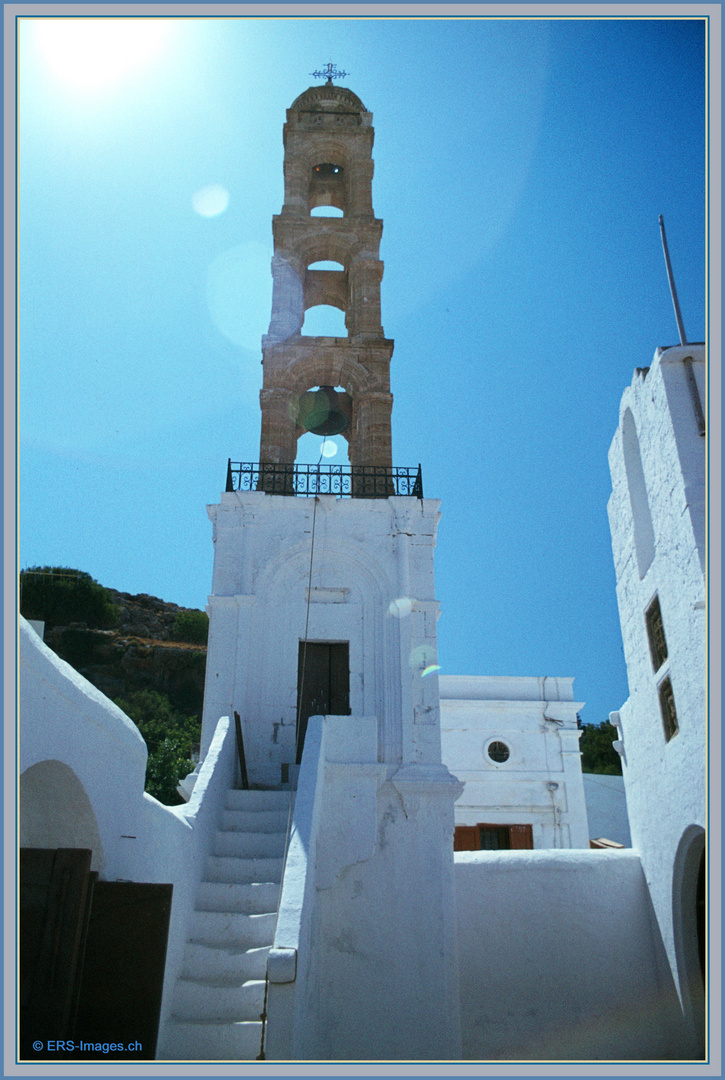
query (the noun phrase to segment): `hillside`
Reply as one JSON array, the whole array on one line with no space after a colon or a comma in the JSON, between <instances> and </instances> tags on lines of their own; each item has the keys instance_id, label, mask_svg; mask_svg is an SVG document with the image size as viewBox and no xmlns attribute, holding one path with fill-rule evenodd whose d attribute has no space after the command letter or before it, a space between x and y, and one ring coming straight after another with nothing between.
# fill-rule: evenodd
<instances>
[{"instance_id":1,"label":"hillside","mask_svg":"<svg viewBox=\"0 0 725 1080\"><path fill-rule=\"evenodd\" d=\"M84 621L69 621L68 625L46 628L45 643L110 698L127 697L135 691L152 690L165 694L175 709L186 715L201 717L207 646L172 640L173 623L179 614L190 610L147 594L134 595L107 588L108 597L118 610L118 623L113 629L91 629Z\"/></svg>"}]
</instances>

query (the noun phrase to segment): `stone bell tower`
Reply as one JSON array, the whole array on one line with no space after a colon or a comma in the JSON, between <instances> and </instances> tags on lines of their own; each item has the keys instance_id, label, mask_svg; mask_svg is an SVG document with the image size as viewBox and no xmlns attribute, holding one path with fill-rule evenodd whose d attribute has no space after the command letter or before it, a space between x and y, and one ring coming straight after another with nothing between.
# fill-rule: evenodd
<instances>
[{"instance_id":1,"label":"stone bell tower","mask_svg":"<svg viewBox=\"0 0 725 1080\"><path fill-rule=\"evenodd\" d=\"M372 205L373 137L372 116L353 92L331 83L311 88L298 97L288 111L284 131L284 205L273 221L274 250L272 315L268 333L263 340L262 427L260 457L261 463L291 463L295 461L297 439L306 429L300 411L301 396L314 386L345 388L335 405L348 424L340 431L348 442L351 466L392 467L390 365L394 342L385 338L381 320L380 289L384 266L378 255L383 222L375 218ZM335 306L345 312L346 338L301 336L305 310L319 304ZM342 217L310 215L313 208L330 206L342 211ZM318 260L339 263L341 270L310 269Z\"/></svg>"},{"instance_id":2,"label":"stone bell tower","mask_svg":"<svg viewBox=\"0 0 725 1080\"><path fill-rule=\"evenodd\" d=\"M226 492L208 511L214 530L214 564L201 753L204 758L219 718L239 714L250 785L261 788L297 787L295 807L315 805L305 856L289 851L274 952L290 961L269 975L268 1054L283 1059L455 1058L461 1054L453 876L453 804L463 787L441 762L433 556L440 501L423 497L421 469L392 466L390 368L393 345L380 326L381 224L371 209L373 119L357 96L330 81L299 96L288 111L284 132L285 201L274 221L273 306L269 332L264 338L260 461L228 464ZM347 438L350 464L295 465L297 439L305 431ZM323 302L345 311L346 337L302 335L305 310ZM313 216L311 209L331 206L343 216ZM292 924L310 927L310 938L290 930ZM314 268L317 261L339 263L339 269ZM304 894L286 900L303 879ZM281 1020L294 1015L294 1034Z\"/></svg>"}]
</instances>

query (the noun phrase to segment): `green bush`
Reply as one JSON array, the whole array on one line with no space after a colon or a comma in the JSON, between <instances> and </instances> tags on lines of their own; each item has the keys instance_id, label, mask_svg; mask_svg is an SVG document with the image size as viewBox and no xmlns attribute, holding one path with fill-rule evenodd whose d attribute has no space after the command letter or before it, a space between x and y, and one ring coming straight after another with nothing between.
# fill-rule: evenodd
<instances>
[{"instance_id":1,"label":"green bush","mask_svg":"<svg viewBox=\"0 0 725 1080\"><path fill-rule=\"evenodd\" d=\"M207 644L209 621L207 614L201 610L191 609L180 612L175 618L172 630L172 635L174 639L182 642L196 644Z\"/></svg>"},{"instance_id":2,"label":"green bush","mask_svg":"<svg viewBox=\"0 0 725 1080\"><path fill-rule=\"evenodd\" d=\"M65 567L35 567L20 571L20 612L27 619L44 621L48 629L74 622L85 622L88 627L105 629L114 627L118 621L118 608L111 602L111 594L87 573Z\"/></svg>"},{"instance_id":3,"label":"green bush","mask_svg":"<svg viewBox=\"0 0 725 1080\"><path fill-rule=\"evenodd\" d=\"M620 756L612 747L612 742L618 738L617 729L607 721L603 721L599 725L591 724L582 725L583 733L580 740L580 749L582 754L581 763L583 772L613 775L622 775L622 768Z\"/></svg>"},{"instance_id":4,"label":"green bush","mask_svg":"<svg viewBox=\"0 0 725 1080\"><path fill-rule=\"evenodd\" d=\"M201 721L195 716L185 717L174 709L166 695L152 690L133 691L125 698L116 698L116 703L136 724L147 745L148 755L145 790L165 805L177 805L183 801L176 790L179 781L194 769L191 757L193 746L199 744Z\"/></svg>"}]
</instances>

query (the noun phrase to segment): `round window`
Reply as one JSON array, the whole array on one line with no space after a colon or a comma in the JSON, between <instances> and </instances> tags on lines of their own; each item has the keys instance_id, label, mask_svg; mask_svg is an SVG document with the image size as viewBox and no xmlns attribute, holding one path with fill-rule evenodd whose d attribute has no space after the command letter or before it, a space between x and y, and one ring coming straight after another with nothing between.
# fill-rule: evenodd
<instances>
[{"instance_id":1,"label":"round window","mask_svg":"<svg viewBox=\"0 0 725 1080\"><path fill-rule=\"evenodd\" d=\"M487 748L488 757L494 762L498 764L504 763L509 758L510 752L506 744L500 741L492 741Z\"/></svg>"}]
</instances>

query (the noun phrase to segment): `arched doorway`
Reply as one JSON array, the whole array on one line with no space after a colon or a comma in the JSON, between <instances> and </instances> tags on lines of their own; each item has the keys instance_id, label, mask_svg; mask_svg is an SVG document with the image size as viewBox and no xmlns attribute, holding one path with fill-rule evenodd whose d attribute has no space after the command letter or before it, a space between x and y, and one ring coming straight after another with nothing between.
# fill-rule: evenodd
<instances>
[{"instance_id":1,"label":"arched doorway","mask_svg":"<svg viewBox=\"0 0 725 1080\"><path fill-rule=\"evenodd\" d=\"M699 826L692 825L685 831L678 846L673 875L673 927L678 973L679 990L684 1014L701 1055L705 1055L705 1022L707 979L707 864L705 831Z\"/></svg>"},{"instance_id":2,"label":"arched doorway","mask_svg":"<svg viewBox=\"0 0 725 1080\"><path fill-rule=\"evenodd\" d=\"M90 849L93 853L92 870L102 871L104 867L104 854L96 816L84 787L72 768L59 760L49 759L37 763L25 770L20 777L19 800L19 838L21 847L54 849L59 848Z\"/></svg>"}]
</instances>

